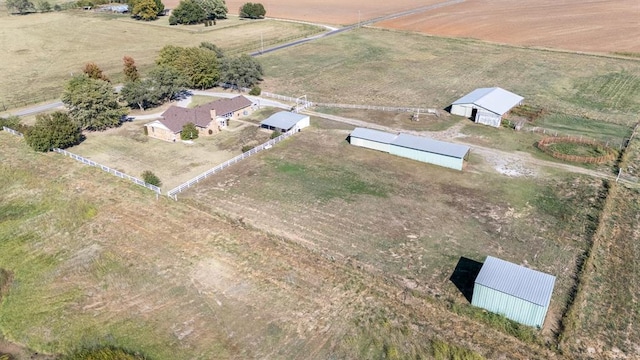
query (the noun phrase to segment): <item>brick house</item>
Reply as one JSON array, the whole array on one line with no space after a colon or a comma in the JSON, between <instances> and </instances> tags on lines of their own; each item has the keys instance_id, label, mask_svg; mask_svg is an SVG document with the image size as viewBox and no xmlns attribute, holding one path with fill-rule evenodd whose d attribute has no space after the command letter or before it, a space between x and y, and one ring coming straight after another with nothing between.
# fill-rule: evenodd
<instances>
[{"instance_id":1,"label":"brick house","mask_svg":"<svg viewBox=\"0 0 640 360\"><path fill-rule=\"evenodd\" d=\"M175 141L180 138L180 134L184 126L188 123L193 123L198 130L198 136L209 136L217 133L227 126L230 119L237 119L250 114L255 110L256 106L252 101L244 96L241 95L236 97L227 99L221 99L192 108L185 108L176 106L172 106L163 113L159 119L145 125L147 135L156 138L167 141Z\"/></svg>"}]
</instances>

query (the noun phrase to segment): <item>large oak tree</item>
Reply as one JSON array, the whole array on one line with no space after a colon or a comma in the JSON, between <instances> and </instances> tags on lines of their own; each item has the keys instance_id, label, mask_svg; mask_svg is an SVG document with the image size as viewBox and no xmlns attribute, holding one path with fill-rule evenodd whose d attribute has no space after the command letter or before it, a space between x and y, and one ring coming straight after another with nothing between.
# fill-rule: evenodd
<instances>
[{"instance_id":1,"label":"large oak tree","mask_svg":"<svg viewBox=\"0 0 640 360\"><path fill-rule=\"evenodd\" d=\"M69 110L69 115L82 129L91 130L104 130L110 128L119 126L127 111L119 104L118 99L111 84L103 80L90 78L84 74L73 77L66 85L62 96L62 100Z\"/></svg>"}]
</instances>

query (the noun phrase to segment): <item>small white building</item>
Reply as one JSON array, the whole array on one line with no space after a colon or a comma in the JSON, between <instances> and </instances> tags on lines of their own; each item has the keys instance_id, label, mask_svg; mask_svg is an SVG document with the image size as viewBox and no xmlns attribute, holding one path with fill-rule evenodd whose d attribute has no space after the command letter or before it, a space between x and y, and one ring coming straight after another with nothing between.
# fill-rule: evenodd
<instances>
[{"instance_id":1,"label":"small white building","mask_svg":"<svg viewBox=\"0 0 640 360\"><path fill-rule=\"evenodd\" d=\"M483 308L489 311L500 314L512 320L529 326L542 327L548 310L556 279L554 276L534 270L509 262L494 257L488 256L485 261L475 281L472 301L472 305Z\"/></svg>"},{"instance_id":2,"label":"small white building","mask_svg":"<svg viewBox=\"0 0 640 360\"><path fill-rule=\"evenodd\" d=\"M498 87L491 88L479 88L466 95L452 103L450 114L462 116L473 119L477 123L485 124L490 126L499 127L503 116L511 110L512 108L522 104L523 97Z\"/></svg>"},{"instance_id":3,"label":"small white building","mask_svg":"<svg viewBox=\"0 0 640 360\"><path fill-rule=\"evenodd\" d=\"M306 127L310 126L310 118L309 116L296 113L283 111L274 114L260 123L260 127L271 130L278 131L284 133L292 130L297 132Z\"/></svg>"}]
</instances>

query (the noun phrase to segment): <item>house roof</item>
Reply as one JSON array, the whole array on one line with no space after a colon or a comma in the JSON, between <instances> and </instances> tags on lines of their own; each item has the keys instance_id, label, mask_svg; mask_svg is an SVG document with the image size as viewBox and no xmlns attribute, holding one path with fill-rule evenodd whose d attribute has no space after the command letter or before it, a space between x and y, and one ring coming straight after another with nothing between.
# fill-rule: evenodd
<instances>
[{"instance_id":1,"label":"house roof","mask_svg":"<svg viewBox=\"0 0 640 360\"><path fill-rule=\"evenodd\" d=\"M391 143L391 145L403 147L437 154L457 158L464 158L471 148L468 146L444 142L422 137L406 134L399 134Z\"/></svg>"},{"instance_id":2,"label":"house roof","mask_svg":"<svg viewBox=\"0 0 640 360\"><path fill-rule=\"evenodd\" d=\"M381 131L364 128L356 128L351 132L350 136L353 137L381 143L386 144L390 144L398 135Z\"/></svg>"},{"instance_id":3,"label":"house roof","mask_svg":"<svg viewBox=\"0 0 640 360\"><path fill-rule=\"evenodd\" d=\"M261 125L266 125L271 127L275 127L281 129L289 129L296 125L300 121L308 117L307 115L303 115L296 113L282 111L272 115L268 118L260 122Z\"/></svg>"},{"instance_id":4,"label":"house roof","mask_svg":"<svg viewBox=\"0 0 640 360\"><path fill-rule=\"evenodd\" d=\"M512 108L518 105L524 98L518 95L498 87L491 88L478 88L452 103L452 105L471 104L478 106L497 114L502 115L509 111Z\"/></svg>"},{"instance_id":5,"label":"house roof","mask_svg":"<svg viewBox=\"0 0 640 360\"><path fill-rule=\"evenodd\" d=\"M550 275L493 257L488 255L475 281L475 283L535 304L541 306L545 307L549 305L555 282L555 276Z\"/></svg>"},{"instance_id":6,"label":"house roof","mask_svg":"<svg viewBox=\"0 0 640 360\"><path fill-rule=\"evenodd\" d=\"M200 127L206 128L212 120L210 111L215 110L216 116L222 116L248 107L252 105L252 101L242 95L236 97L221 99L204 104L191 109L176 106L172 106L163 113L159 121L168 128L175 133L180 132L185 124L190 122Z\"/></svg>"}]
</instances>

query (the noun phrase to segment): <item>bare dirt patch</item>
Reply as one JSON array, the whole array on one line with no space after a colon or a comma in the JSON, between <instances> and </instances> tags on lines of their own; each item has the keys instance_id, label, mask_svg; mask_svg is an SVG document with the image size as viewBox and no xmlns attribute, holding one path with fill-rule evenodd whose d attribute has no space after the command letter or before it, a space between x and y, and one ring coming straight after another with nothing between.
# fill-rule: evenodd
<instances>
[{"instance_id":1,"label":"bare dirt patch","mask_svg":"<svg viewBox=\"0 0 640 360\"><path fill-rule=\"evenodd\" d=\"M592 1L572 0L559 2L552 0L529 0L521 1L499 0L468 1L422 13L382 22L375 25L382 27L413 31L445 36L474 38L495 42L528 46L534 46L593 52L640 52L640 27L637 22L640 17L640 8L636 0L624 0Z\"/></svg>"}]
</instances>

